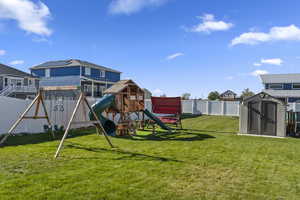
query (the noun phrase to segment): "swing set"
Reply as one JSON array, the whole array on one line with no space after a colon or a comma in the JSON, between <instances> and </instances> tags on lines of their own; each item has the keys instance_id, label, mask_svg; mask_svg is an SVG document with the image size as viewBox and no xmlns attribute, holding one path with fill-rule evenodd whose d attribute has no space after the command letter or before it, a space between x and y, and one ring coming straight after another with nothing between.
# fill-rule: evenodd
<instances>
[{"instance_id":1,"label":"swing set","mask_svg":"<svg viewBox=\"0 0 300 200\"><path fill-rule=\"evenodd\" d=\"M55 94L55 98L59 96L62 98L74 93L74 97L77 101L72 113L69 119L63 136L58 147L54 157L57 158L59 155L63 146L64 142L67 137L70 130L72 124L93 124L96 128L98 136L102 132L105 138L109 145L113 148L113 146L110 140L97 115L90 105L83 91L79 87L75 86L47 86L49 87L44 87L40 90L35 98L25 110L22 114L15 122L9 130L7 134L2 138L0 142L0 146L4 146L5 141L7 140L9 136L13 135L13 132L22 121L28 119L35 119L33 120L42 119L46 119L49 127L50 133L54 140L55 136L48 112L45 103L45 96L49 98L49 94ZM79 107L82 105L85 109L85 105L93 116L94 121L86 120L87 113L86 109L79 111ZM85 120L81 121L75 121L75 116L79 113L83 116ZM35 108L33 116L26 116L32 109L35 104ZM40 115L41 106L44 112L44 115ZM50 104L52 107L52 102Z\"/></svg>"}]
</instances>

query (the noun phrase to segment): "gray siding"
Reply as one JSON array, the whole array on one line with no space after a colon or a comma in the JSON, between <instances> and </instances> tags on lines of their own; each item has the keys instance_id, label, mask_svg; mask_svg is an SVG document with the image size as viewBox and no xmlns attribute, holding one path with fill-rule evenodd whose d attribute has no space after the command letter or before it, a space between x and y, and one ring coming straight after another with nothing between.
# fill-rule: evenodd
<instances>
[{"instance_id":1,"label":"gray siding","mask_svg":"<svg viewBox=\"0 0 300 200\"><path fill-rule=\"evenodd\" d=\"M277 110L277 136L284 137L286 136L286 125L285 120L286 106L279 104L278 103Z\"/></svg>"},{"instance_id":2,"label":"gray siding","mask_svg":"<svg viewBox=\"0 0 300 200\"><path fill-rule=\"evenodd\" d=\"M37 79L35 79L35 87L38 88L39 88L39 80Z\"/></svg>"},{"instance_id":3,"label":"gray siding","mask_svg":"<svg viewBox=\"0 0 300 200\"><path fill-rule=\"evenodd\" d=\"M28 86L28 78L24 78L23 84L25 85L23 86Z\"/></svg>"},{"instance_id":4,"label":"gray siding","mask_svg":"<svg viewBox=\"0 0 300 200\"><path fill-rule=\"evenodd\" d=\"M243 104L241 104L240 109L240 115L239 124L240 134L247 134L248 132L248 107Z\"/></svg>"},{"instance_id":5,"label":"gray siding","mask_svg":"<svg viewBox=\"0 0 300 200\"><path fill-rule=\"evenodd\" d=\"M3 88L3 78L4 77L0 76L0 92Z\"/></svg>"}]
</instances>

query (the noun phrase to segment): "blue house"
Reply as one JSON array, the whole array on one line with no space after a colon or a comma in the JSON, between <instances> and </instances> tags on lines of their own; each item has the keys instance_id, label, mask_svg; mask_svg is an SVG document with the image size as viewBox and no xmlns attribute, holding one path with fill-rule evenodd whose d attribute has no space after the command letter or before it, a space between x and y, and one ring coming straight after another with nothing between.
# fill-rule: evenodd
<instances>
[{"instance_id":1,"label":"blue house","mask_svg":"<svg viewBox=\"0 0 300 200\"><path fill-rule=\"evenodd\" d=\"M119 81L120 79L121 72L116 70L88 62L80 60L74 59L69 60L51 61L30 68L32 75L40 78L40 87L51 86L80 86L87 96L99 97L102 96L103 91L113 85L114 83Z\"/></svg>"},{"instance_id":2,"label":"blue house","mask_svg":"<svg viewBox=\"0 0 300 200\"><path fill-rule=\"evenodd\" d=\"M287 103L300 102L300 74L269 74L261 75L262 82L264 86L264 90L263 91L274 97L280 98L282 100Z\"/></svg>"}]
</instances>

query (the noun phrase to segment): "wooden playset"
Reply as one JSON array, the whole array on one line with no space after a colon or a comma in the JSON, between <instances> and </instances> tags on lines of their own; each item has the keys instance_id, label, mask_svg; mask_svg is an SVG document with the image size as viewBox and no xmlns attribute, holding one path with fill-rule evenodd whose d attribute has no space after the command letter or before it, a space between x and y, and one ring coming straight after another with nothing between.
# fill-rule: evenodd
<instances>
[{"instance_id":1,"label":"wooden playset","mask_svg":"<svg viewBox=\"0 0 300 200\"><path fill-rule=\"evenodd\" d=\"M144 114L140 115L144 109L144 92L134 81L130 80L121 80L108 89L103 93L106 95L115 95L115 101L114 106L108 108L104 111L108 114L112 114L113 121L118 113L119 117L117 124L117 135L128 135L131 133L135 134L137 128L143 128L144 124ZM132 115L136 115L137 120L132 120Z\"/></svg>"}]
</instances>

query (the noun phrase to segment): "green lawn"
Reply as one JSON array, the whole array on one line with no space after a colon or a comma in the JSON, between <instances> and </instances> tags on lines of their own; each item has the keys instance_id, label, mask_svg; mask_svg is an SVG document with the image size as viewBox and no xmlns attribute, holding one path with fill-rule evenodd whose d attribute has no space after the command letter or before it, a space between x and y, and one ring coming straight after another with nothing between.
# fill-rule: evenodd
<instances>
[{"instance_id":1,"label":"green lawn","mask_svg":"<svg viewBox=\"0 0 300 200\"><path fill-rule=\"evenodd\" d=\"M238 119L229 117L200 116L202 117L184 119L184 131L170 135L161 134L152 137L151 132L139 132L137 137L131 138L112 138L112 143L118 147L111 150L103 138L91 133L92 131L80 132L81 136L68 138L60 158L56 160L52 159L59 141L49 141L47 135L24 136L13 137L7 142L11 145L0 149L0 199L60 199L123 199L222 199L278 199L300 199L300 140L291 138L285 139L239 136L235 134L238 130Z\"/></svg>"}]
</instances>

